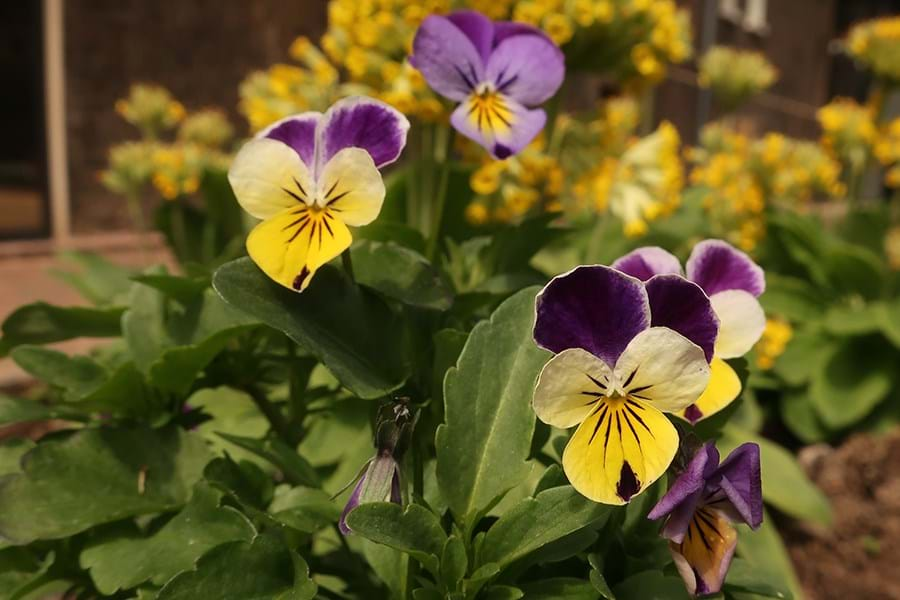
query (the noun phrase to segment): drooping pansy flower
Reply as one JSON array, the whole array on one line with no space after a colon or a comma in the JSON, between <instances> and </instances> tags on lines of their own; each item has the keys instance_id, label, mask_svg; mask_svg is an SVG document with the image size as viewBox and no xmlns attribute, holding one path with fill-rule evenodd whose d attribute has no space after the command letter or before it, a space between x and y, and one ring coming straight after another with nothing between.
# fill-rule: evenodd
<instances>
[{"instance_id":1,"label":"drooping pansy flower","mask_svg":"<svg viewBox=\"0 0 900 600\"><path fill-rule=\"evenodd\" d=\"M563 453L562 464L568 479L581 494L595 501L610 504L624 504L660 477L674 458L679 442L677 431L664 414L678 412L698 399L709 380L709 365L718 325L708 298L698 286L678 276L658 276L646 285L639 280L607 266L582 266L553 279L537 296L534 338L538 345L557 354L543 368L535 389L533 407L539 419L557 428L578 427ZM657 315L650 312L654 305L667 326L654 326Z\"/></svg>"},{"instance_id":2,"label":"drooping pansy flower","mask_svg":"<svg viewBox=\"0 0 900 600\"><path fill-rule=\"evenodd\" d=\"M698 284L709 297L720 323L709 385L697 401L679 414L694 423L723 409L741 393L740 378L724 359L740 357L749 351L762 335L766 322L764 312L757 298L765 289L764 271L748 256L724 241L711 239L696 244L686 264L686 277ZM682 268L678 259L663 249L656 247L642 247L620 258L612 264L614 268L645 281L661 274L682 274Z\"/></svg>"},{"instance_id":3,"label":"drooping pansy flower","mask_svg":"<svg viewBox=\"0 0 900 600\"><path fill-rule=\"evenodd\" d=\"M559 48L539 30L520 23L494 22L478 12L459 11L446 16L431 15L422 22L413 41L413 53L409 60L435 91L449 99L460 103L451 116L451 123L457 131L480 144L494 156L501 159L517 153L531 142L544 127L547 114L541 109L531 109L553 96L562 83L565 71L564 58Z\"/></svg>"},{"instance_id":4,"label":"drooping pansy flower","mask_svg":"<svg viewBox=\"0 0 900 600\"><path fill-rule=\"evenodd\" d=\"M754 443L746 443L738 447L719 465L719 453L712 442L698 449L684 472L680 474L666 494L650 512L648 518L655 520L668 517L660 535L667 539L676 566L690 593L696 595L716 593L720 590L731 561L737 541L737 532L732 523L744 523L755 529L761 524L763 517L761 490L759 446Z\"/></svg>"},{"instance_id":5,"label":"drooping pansy flower","mask_svg":"<svg viewBox=\"0 0 900 600\"><path fill-rule=\"evenodd\" d=\"M283 286L298 291L305 290L317 269L350 247L352 239L348 226L363 226L374 220L379 213L385 196L385 188L378 169L396 160L405 145L409 123L403 115L384 103L365 97L350 97L335 103L326 113L308 112L285 118L264 130L240 149L231 166L228 177L239 203L251 215L262 220L250 233L246 243L249 256L271 278Z\"/></svg>"}]
</instances>

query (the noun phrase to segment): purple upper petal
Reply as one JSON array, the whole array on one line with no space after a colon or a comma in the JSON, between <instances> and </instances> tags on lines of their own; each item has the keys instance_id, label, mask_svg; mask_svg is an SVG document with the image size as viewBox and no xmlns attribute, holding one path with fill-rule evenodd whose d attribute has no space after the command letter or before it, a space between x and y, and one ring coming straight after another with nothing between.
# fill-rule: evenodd
<instances>
[{"instance_id":1,"label":"purple upper petal","mask_svg":"<svg viewBox=\"0 0 900 600\"><path fill-rule=\"evenodd\" d=\"M562 83L565 73L565 63L563 54L558 47L542 35L521 33L507 38L494 49L486 65L486 78L495 85L500 92L527 106L534 106L542 103L554 95Z\"/></svg>"},{"instance_id":2,"label":"purple upper petal","mask_svg":"<svg viewBox=\"0 0 900 600\"><path fill-rule=\"evenodd\" d=\"M616 260L611 266L642 281L646 281L655 275L664 274L682 274L680 261L669 252L659 247L648 246L636 249Z\"/></svg>"},{"instance_id":3,"label":"purple upper petal","mask_svg":"<svg viewBox=\"0 0 900 600\"><path fill-rule=\"evenodd\" d=\"M349 535L353 531L347 526L346 519L350 512L358 506L360 502L360 497L365 478L365 473L356 484L344 508L343 509L338 522L339 529L343 535Z\"/></svg>"},{"instance_id":4,"label":"purple upper petal","mask_svg":"<svg viewBox=\"0 0 900 600\"><path fill-rule=\"evenodd\" d=\"M522 35L534 35L542 37L552 44L553 43L547 35L540 29L524 23L508 21L502 21L494 23L494 48L505 40L513 36Z\"/></svg>"},{"instance_id":5,"label":"purple upper petal","mask_svg":"<svg viewBox=\"0 0 900 600\"><path fill-rule=\"evenodd\" d=\"M650 314L646 291L639 281L609 267L598 266L580 266L551 280L536 298L536 319L533 336L538 345L556 353L569 348L580 348L590 352L612 367L631 339L650 325Z\"/></svg>"},{"instance_id":6,"label":"purple upper petal","mask_svg":"<svg viewBox=\"0 0 900 600\"><path fill-rule=\"evenodd\" d=\"M474 35L481 45L481 27L474 24L474 18L460 17L465 23L465 31L447 17L432 15L423 20L413 40L413 52L409 59L411 64L420 71L432 89L450 99L460 101L466 98L476 85L484 79L484 64L479 50L466 33Z\"/></svg>"},{"instance_id":7,"label":"purple upper petal","mask_svg":"<svg viewBox=\"0 0 900 600\"><path fill-rule=\"evenodd\" d=\"M696 244L686 264L687 277L698 284L710 296L718 292L734 289L744 290L758 297L765 291L765 279L763 270L746 254L721 240L709 239Z\"/></svg>"},{"instance_id":8,"label":"purple upper petal","mask_svg":"<svg viewBox=\"0 0 900 600\"><path fill-rule=\"evenodd\" d=\"M345 148L356 147L366 150L371 156L375 164L379 168L396 160L405 146L409 122L402 114L385 103L366 97L349 97L335 103L325 114L320 123L317 138L319 156L317 172L337 153Z\"/></svg>"},{"instance_id":9,"label":"purple upper petal","mask_svg":"<svg viewBox=\"0 0 900 600\"><path fill-rule=\"evenodd\" d=\"M278 140L293 148L311 171L314 167L315 153L316 128L322 116L319 112L307 112L285 118L275 123L259 133L257 137L263 137Z\"/></svg>"},{"instance_id":10,"label":"purple upper petal","mask_svg":"<svg viewBox=\"0 0 900 600\"><path fill-rule=\"evenodd\" d=\"M652 326L663 326L674 330L702 348L708 362L712 360L719 323L708 297L699 286L678 275L656 275L645 283L651 308Z\"/></svg>"},{"instance_id":11,"label":"purple upper petal","mask_svg":"<svg viewBox=\"0 0 900 600\"><path fill-rule=\"evenodd\" d=\"M494 39L495 33L494 23L487 17L477 11L461 10L448 14L445 18L455 25L471 42L477 51L482 61L482 65L486 65L495 43Z\"/></svg>"},{"instance_id":12,"label":"purple upper petal","mask_svg":"<svg viewBox=\"0 0 900 600\"><path fill-rule=\"evenodd\" d=\"M707 480L716 469L720 457L713 443L707 443L696 452L685 470L676 479L667 492L650 512L647 518L655 520L670 516L662 532L663 536L677 543L681 542L687 530L694 513L703 498Z\"/></svg>"},{"instance_id":13,"label":"purple upper petal","mask_svg":"<svg viewBox=\"0 0 900 600\"><path fill-rule=\"evenodd\" d=\"M744 522L755 529L761 524L763 517L763 504L761 490L760 453L757 443L745 443L733 450L721 464L714 474L712 484L719 486Z\"/></svg>"}]
</instances>

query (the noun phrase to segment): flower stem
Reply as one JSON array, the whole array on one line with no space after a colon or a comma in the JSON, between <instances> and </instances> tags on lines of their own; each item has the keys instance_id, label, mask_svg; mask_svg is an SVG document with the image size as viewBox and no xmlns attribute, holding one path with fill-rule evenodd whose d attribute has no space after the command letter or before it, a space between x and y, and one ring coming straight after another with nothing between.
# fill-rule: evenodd
<instances>
[{"instance_id":1,"label":"flower stem","mask_svg":"<svg viewBox=\"0 0 900 600\"><path fill-rule=\"evenodd\" d=\"M438 134L443 138L444 144L434 144L438 151L442 151L442 155L436 157L441 166L440 176L436 196L436 202L431 223L431 233L429 237L426 256L429 261L434 261L438 252L441 232L441 228L448 190L451 151L455 132L444 125L438 130Z\"/></svg>"},{"instance_id":2,"label":"flower stem","mask_svg":"<svg viewBox=\"0 0 900 600\"><path fill-rule=\"evenodd\" d=\"M149 256L146 237L146 226L143 214L143 210L139 194L136 191L132 190L125 194L127 208L134 227L138 236L138 246L142 265L146 265Z\"/></svg>"},{"instance_id":3,"label":"flower stem","mask_svg":"<svg viewBox=\"0 0 900 600\"><path fill-rule=\"evenodd\" d=\"M299 442L292 433L291 428L281 411L275 405L271 403L263 392L255 386L245 386L242 390L250 396L254 403L267 419L272 429L283 441L293 449Z\"/></svg>"},{"instance_id":4,"label":"flower stem","mask_svg":"<svg viewBox=\"0 0 900 600\"><path fill-rule=\"evenodd\" d=\"M342 252L341 257L343 267L345 272L351 281L355 283L355 278L351 254L349 248Z\"/></svg>"}]
</instances>

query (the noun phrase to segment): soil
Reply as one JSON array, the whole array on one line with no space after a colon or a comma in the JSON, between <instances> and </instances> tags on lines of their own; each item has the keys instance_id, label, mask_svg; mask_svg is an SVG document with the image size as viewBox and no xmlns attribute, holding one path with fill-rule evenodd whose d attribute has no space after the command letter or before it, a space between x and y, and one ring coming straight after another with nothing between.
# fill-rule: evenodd
<instances>
[{"instance_id":1,"label":"soil","mask_svg":"<svg viewBox=\"0 0 900 600\"><path fill-rule=\"evenodd\" d=\"M829 497L834 511L834 523L832 530L814 530L799 524L788 524L782 531L808 600L852 599L867 600L900 600L900 567L897 563L900 558L900 431L878 436L863 434L854 435L838 448L821 445L804 448L798 457L812 479Z\"/></svg>"}]
</instances>

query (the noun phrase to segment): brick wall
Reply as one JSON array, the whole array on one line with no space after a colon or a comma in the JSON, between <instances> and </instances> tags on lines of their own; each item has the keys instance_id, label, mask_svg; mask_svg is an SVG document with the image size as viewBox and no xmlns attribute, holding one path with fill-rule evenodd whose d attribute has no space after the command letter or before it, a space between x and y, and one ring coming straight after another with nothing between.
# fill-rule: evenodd
<instances>
[{"instance_id":1,"label":"brick wall","mask_svg":"<svg viewBox=\"0 0 900 600\"><path fill-rule=\"evenodd\" d=\"M128 222L121 200L108 192L96 181L96 172L104 167L108 145L136 136L136 132L113 112L114 101L126 94L131 81L156 82L170 89L189 109L212 105L227 109L241 132L247 130L244 122L235 111L238 85L248 72L287 58L287 47L297 35L319 36L325 25L325 0L66 0L65 9L67 118L73 223L75 234L126 227Z\"/></svg>"}]
</instances>

